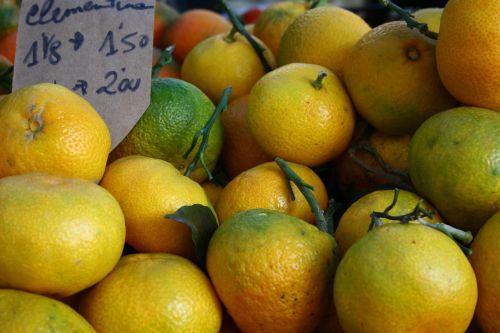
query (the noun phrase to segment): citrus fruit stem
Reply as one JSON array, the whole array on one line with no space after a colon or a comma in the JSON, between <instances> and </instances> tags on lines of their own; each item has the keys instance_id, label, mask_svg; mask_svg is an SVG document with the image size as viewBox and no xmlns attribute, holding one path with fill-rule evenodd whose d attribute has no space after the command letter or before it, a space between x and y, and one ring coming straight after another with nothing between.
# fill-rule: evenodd
<instances>
[{"instance_id":1,"label":"citrus fruit stem","mask_svg":"<svg viewBox=\"0 0 500 333\"><path fill-rule=\"evenodd\" d=\"M191 162L188 167L184 175L189 177L193 171L196 166L198 162L200 162L208 177L208 180L212 180L213 176L205 162L204 157L204 153L208 146L208 142L211 129L222 111L226 109L228 104L229 98L232 88L229 86L224 89L222 96L219 103L204 127L197 131L193 138L191 145L187 152L182 157L187 158L196 145L200 136L202 137L202 141L196 154Z\"/></svg>"},{"instance_id":2,"label":"citrus fruit stem","mask_svg":"<svg viewBox=\"0 0 500 333\"><path fill-rule=\"evenodd\" d=\"M31 133L29 135L29 139L34 140L39 133L42 132L44 125L44 121L42 116L44 111L45 111L46 103L37 109L37 105L32 105L30 112L29 110L28 128Z\"/></svg>"},{"instance_id":3,"label":"citrus fruit stem","mask_svg":"<svg viewBox=\"0 0 500 333\"><path fill-rule=\"evenodd\" d=\"M466 246L472 242L473 238L471 231L464 231L443 223L439 223L433 224L426 221L420 218L419 217L419 222L424 225L435 229L442 232L455 241L465 254L469 256L472 254L472 250Z\"/></svg>"},{"instance_id":4,"label":"citrus fruit stem","mask_svg":"<svg viewBox=\"0 0 500 333\"><path fill-rule=\"evenodd\" d=\"M466 246L472 242L473 238L471 231L463 231L443 223L437 223L433 224L423 219L426 217L429 218L433 218L435 212L430 212L421 207L422 199L411 212L398 216L390 215L390 210L396 205L399 195L399 189L395 187L393 200L389 206L382 212L372 212L370 215L372 220L371 221L369 229L383 225L382 218L394 221L398 221L402 224L407 224L413 221L417 221L422 224L442 232L452 239L461 249L466 255L472 255L472 250Z\"/></svg>"},{"instance_id":5,"label":"citrus fruit stem","mask_svg":"<svg viewBox=\"0 0 500 333\"><path fill-rule=\"evenodd\" d=\"M329 229L333 230L332 226L329 228L323 211L320 207L316 199L313 194L314 188L310 185L304 182L288 165L282 158L276 156L275 161L283 172L288 181L287 184L293 200L295 200L295 196L291 187L291 182L295 183L301 193L303 194L311 208L311 210L315 216L317 224L319 230L328 233Z\"/></svg>"},{"instance_id":6,"label":"citrus fruit stem","mask_svg":"<svg viewBox=\"0 0 500 333\"><path fill-rule=\"evenodd\" d=\"M437 40L438 34L434 32L429 30L428 25L425 23L419 22L415 20L412 14L400 7L395 4L389 0L379 0L379 2L383 4L387 8L392 10L399 14L406 22L408 27L412 29L415 28L422 34L434 40Z\"/></svg>"},{"instance_id":7,"label":"citrus fruit stem","mask_svg":"<svg viewBox=\"0 0 500 333\"><path fill-rule=\"evenodd\" d=\"M315 89L320 90L322 87L322 82L323 80L327 75L326 71L322 70L321 69L317 77L314 81L311 81L311 84Z\"/></svg>"},{"instance_id":8,"label":"citrus fruit stem","mask_svg":"<svg viewBox=\"0 0 500 333\"><path fill-rule=\"evenodd\" d=\"M235 40L235 35L237 31L234 27L230 30L230 31L227 36L224 37L224 40L228 43L233 43Z\"/></svg>"},{"instance_id":9,"label":"citrus fruit stem","mask_svg":"<svg viewBox=\"0 0 500 333\"><path fill-rule=\"evenodd\" d=\"M234 13L228 6L225 0L221 0L221 3L224 9L227 13L229 17L234 29L245 37L250 44L256 52L262 64L263 68L266 73L271 71L272 68L267 61L264 55L265 49L262 45L260 45L244 27L238 18Z\"/></svg>"},{"instance_id":10,"label":"citrus fruit stem","mask_svg":"<svg viewBox=\"0 0 500 333\"><path fill-rule=\"evenodd\" d=\"M165 65L169 64L172 60L172 56L175 46L176 45L170 45L162 52L155 65L153 66L152 71L152 78L154 79L158 78L159 75L161 70Z\"/></svg>"},{"instance_id":11,"label":"citrus fruit stem","mask_svg":"<svg viewBox=\"0 0 500 333\"><path fill-rule=\"evenodd\" d=\"M309 0L306 2L310 3L309 8L309 9L313 9L317 7L319 7L327 4L327 0Z\"/></svg>"},{"instance_id":12,"label":"citrus fruit stem","mask_svg":"<svg viewBox=\"0 0 500 333\"><path fill-rule=\"evenodd\" d=\"M348 153L351 159L363 169L387 180L394 184L399 188L410 191L415 191L411 183L408 172L393 167L386 163L377 151L377 150L373 148L369 141L369 139L374 131L374 127L367 125L362 133L349 149ZM359 151L364 151L372 156L381 168L382 169L374 167L366 163L355 154Z\"/></svg>"}]
</instances>

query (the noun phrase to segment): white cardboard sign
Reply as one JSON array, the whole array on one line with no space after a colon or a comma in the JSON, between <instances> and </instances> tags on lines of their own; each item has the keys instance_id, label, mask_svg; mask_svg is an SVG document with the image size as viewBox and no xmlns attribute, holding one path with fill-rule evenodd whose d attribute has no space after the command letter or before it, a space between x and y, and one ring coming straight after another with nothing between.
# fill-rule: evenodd
<instances>
[{"instance_id":1,"label":"white cardboard sign","mask_svg":"<svg viewBox=\"0 0 500 333\"><path fill-rule=\"evenodd\" d=\"M111 132L113 148L127 135L149 105L150 97L154 4L154 0L23 0L20 13L13 84L14 90L24 86L42 82L48 82L60 84L72 90L89 101L103 118Z\"/></svg>"}]
</instances>

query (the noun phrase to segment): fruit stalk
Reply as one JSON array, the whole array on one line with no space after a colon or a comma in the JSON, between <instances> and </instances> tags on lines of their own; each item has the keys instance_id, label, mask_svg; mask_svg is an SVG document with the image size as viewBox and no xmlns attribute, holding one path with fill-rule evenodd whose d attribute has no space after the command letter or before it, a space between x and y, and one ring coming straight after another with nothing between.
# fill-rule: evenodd
<instances>
[{"instance_id":1,"label":"fruit stalk","mask_svg":"<svg viewBox=\"0 0 500 333\"><path fill-rule=\"evenodd\" d=\"M386 163L377 151L372 146L369 141L370 136L373 134L374 130L372 126L367 126L363 131L363 132L353 145L349 148L348 153L350 158L363 169L387 180L394 184L399 188L414 192L414 189L411 183L408 173L393 167ZM366 163L355 154L360 150L366 152L371 155L382 169L376 168Z\"/></svg>"},{"instance_id":2,"label":"fruit stalk","mask_svg":"<svg viewBox=\"0 0 500 333\"><path fill-rule=\"evenodd\" d=\"M184 175L189 177L193 171L196 166L198 162L200 162L208 177L208 180L213 180L213 176L205 162L204 157L204 153L208 146L208 142L211 129L222 111L226 109L228 104L229 98L232 88L229 86L224 89L221 99L215 110L207 122L205 126L198 131L194 136L190 147L187 152L182 156L186 159L195 147L197 143L200 136L203 137L199 148L196 154L186 170Z\"/></svg>"},{"instance_id":3,"label":"fruit stalk","mask_svg":"<svg viewBox=\"0 0 500 333\"><path fill-rule=\"evenodd\" d=\"M394 221L398 221L402 224L407 224L413 221L417 221L425 226L430 227L445 234L453 240L462 250L467 255L472 255L472 250L466 246L472 242L473 238L471 231L463 231L453 227L444 223L437 223L433 224L423 219L426 217L431 218L436 214L433 212L429 212L420 206L422 199L410 213L397 216L390 215L389 211L394 207L397 202L400 190L396 187L394 190L394 197L392 203L382 212L372 212L370 215L372 220L369 229L370 231L375 225L375 227L383 225L382 218Z\"/></svg>"},{"instance_id":4,"label":"fruit stalk","mask_svg":"<svg viewBox=\"0 0 500 333\"><path fill-rule=\"evenodd\" d=\"M172 60L172 56L175 46L176 45L170 45L162 52L156 64L153 66L152 71L152 79L156 79L159 75L161 70L165 65L169 64Z\"/></svg>"},{"instance_id":5,"label":"fruit stalk","mask_svg":"<svg viewBox=\"0 0 500 333\"><path fill-rule=\"evenodd\" d=\"M257 42L245 28L234 13L228 6L225 0L221 0L221 3L224 9L227 13L233 26L233 29L236 29L236 31L243 35L254 49L258 56L266 73L271 71L272 69L264 56L265 48Z\"/></svg>"},{"instance_id":6,"label":"fruit stalk","mask_svg":"<svg viewBox=\"0 0 500 333\"><path fill-rule=\"evenodd\" d=\"M429 30L428 25L425 23L419 22L415 20L412 14L400 7L395 4L389 0L379 0L385 7L394 11L400 15L406 22L408 27L412 29L415 28L422 34L434 40L437 40L438 34L434 32Z\"/></svg>"},{"instance_id":7,"label":"fruit stalk","mask_svg":"<svg viewBox=\"0 0 500 333\"><path fill-rule=\"evenodd\" d=\"M323 6L327 4L327 0L309 0L306 2L310 3L310 5L309 9L313 9L317 7Z\"/></svg>"},{"instance_id":8,"label":"fruit stalk","mask_svg":"<svg viewBox=\"0 0 500 333\"><path fill-rule=\"evenodd\" d=\"M313 194L314 188L310 185L304 182L288 165L282 158L276 157L275 161L283 172L288 181L287 184L291 194L294 201L295 197L291 186L291 182L295 183L301 193L303 194L311 208L311 210L315 216L317 225L320 230L327 233L329 229L334 229L332 228L328 228L327 222L323 211L320 207L316 199Z\"/></svg>"},{"instance_id":9,"label":"fruit stalk","mask_svg":"<svg viewBox=\"0 0 500 333\"><path fill-rule=\"evenodd\" d=\"M322 70L321 69L317 77L314 81L311 81L311 84L315 89L320 90L322 87L322 82L323 80L327 75L326 71Z\"/></svg>"}]
</instances>

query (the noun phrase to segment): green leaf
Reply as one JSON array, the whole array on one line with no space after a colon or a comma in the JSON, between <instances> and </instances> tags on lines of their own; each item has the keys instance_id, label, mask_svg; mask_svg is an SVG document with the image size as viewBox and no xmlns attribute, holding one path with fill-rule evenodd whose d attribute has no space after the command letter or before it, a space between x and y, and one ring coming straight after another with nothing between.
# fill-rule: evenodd
<instances>
[{"instance_id":1,"label":"green leaf","mask_svg":"<svg viewBox=\"0 0 500 333\"><path fill-rule=\"evenodd\" d=\"M204 268L205 266L205 261L208 245L212 235L218 227L217 220L213 212L209 207L198 204L190 206L184 206L180 208L173 214L166 215L165 217L187 225L192 230L192 238L194 245L197 259L200 266Z\"/></svg>"}]
</instances>

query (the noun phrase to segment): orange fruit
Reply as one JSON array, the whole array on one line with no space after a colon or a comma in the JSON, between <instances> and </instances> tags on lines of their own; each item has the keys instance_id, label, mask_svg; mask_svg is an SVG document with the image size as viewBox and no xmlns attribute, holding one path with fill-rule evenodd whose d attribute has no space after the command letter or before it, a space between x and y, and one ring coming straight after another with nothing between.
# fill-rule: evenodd
<instances>
[{"instance_id":1,"label":"orange fruit","mask_svg":"<svg viewBox=\"0 0 500 333\"><path fill-rule=\"evenodd\" d=\"M232 26L230 22L223 16L215 12L204 9L191 9L180 14L177 19L167 31L166 36L166 45L176 45L173 54L174 58L181 64L191 49L200 42L209 37L221 33L226 33L230 31Z\"/></svg>"},{"instance_id":2,"label":"orange fruit","mask_svg":"<svg viewBox=\"0 0 500 333\"><path fill-rule=\"evenodd\" d=\"M500 236L500 213L497 212L482 226L472 244L472 253L470 260L476 276L478 284L478 301L476 309L476 319L484 333L491 333L500 331L500 304L497 302L500 297L500 259L498 255L500 248L498 240Z\"/></svg>"},{"instance_id":3,"label":"orange fruit","mask_svg":"<svg viewBox=\"0 0 500 333\"><path fill-rule=\"evenodd\" d=\"M335 183L341 194L348 198L363 190L379 185L387 184L400 186L402 180L399 174L387 173L387 175L374 173L371 169L383 171L383 166L368 152L363 149L359 149L354 153L354 158L349 155L349 151L345 151L341 156L334 161L334 171ZM388 167L395 171L404 173L408 173L408 152L411 135L395 136L388 135L375 130L367 139L367 143L379 156ZM359 123L355 133L353 141L356 141L365 129L367 125L366 123ZM366 165L363 166L358 164L354 159L356 158ZM352 141L350 148L356 143Z\"/></svg>"},{"instance_id":4,"label":"orange fruit","mask_svg":"<svg viewBox=\"0 0 500 333\"><path fill-rule=\"evenodd\" d=\"M355 122L355 116L350 99L337 76L325 67L311 64L290 64L279 68L268 73L257 82L250 93L247 115L250 129L256 140L266 153L274 157L279 156L288 161L294 162L312 167L323 164L339 156L348 146L353 133ZM326 74L320 84L315 87L320 71Z\"/></svg>"},{"instance_id":5,"label":"orange fruit","mask_svg":"<svg viewBox=\"0 0 500 333\"><path fill-rule=\"evenodd\" d=\"M4 34L5 35L0 36L0 55L1 55L7 58L10 62L14 63L15 59L16 44L17 36L17 29L13 29L8 31Z\"/></svg>"},{"instance_id":6,"label":"orange fruit","mask_svg":"<svg viewBox=\"0 0 500 333\"><path fill-rule=\"evenodd\" d=\"M308 4L304 2L284 1L272 3L265 8L259 16L255 24L253 32L255 36L262 40L269 48L274 55L278 56L278 50L281 39L288 26L292 23L294 19L304 13L309 8Z\"/></svg>"},{"instance_id":7,"label":"orange fruit","mask_svg":"<svg viewBox=\"0 0 500 333\"><path fill-rule=\"evenodd\" d=\"M339 263L334 280L334 301L341 327L347 332L423 332L465 332L472 319L477 299L477 287L475 275L467 258L455 242L442 232L420 224L389 223L376 228L351 246Z\"/></svg>"},{"instance_id":8,"label":"orange fruit","mask_svg":"<svg viewBox=\"0 0 500 333\"><path fill-rule=\"evenodd\" d=\"M354 45L364 34L370 30L369 25L359 16L348 10L334 6L324 6L309 10L295 19L286 30L281 39L278 52L278 65L282 66L286 64L295 63L308 63L320 65L328 68L334 72L341 79L344 61L348 56L350 50Z\"/></svg>"},{"instance_id":9,"label":"orange fruit","mask_svg":"<svg viewBox=\"0 0 500 333\"><path fill-rule=\"evenodd\" d=\"M222 302L242 332L275 332L302 333L311 332L319 323L331 302L332 278L337 264L335 239L330 235L320 231L315 227L298 218L276 211L264 209L255 209L235 215L216 230L210 241L207 253L207 269L211 280Z\"/></svg>"},{"instance_id":10,"label":"orange fruit","mask_svg":"<svg viewBox=\"0 0 500 333\"><path fill-rule=\"evenodd\" d=\"M0 178L0 243L5 247L0 253L0 288L14 288L39 293L65 296L74 294L96 283L112 270L121 255L125 239L125 229L124 216L116 199L107 191L94 183L80 179L64 178L42 174L25 174Z\"/></svg>"},{"instance_id":11,"label":"orange fruit","mask_svg":"<svg viewBox=\"0 0 500 333\"><path fill-rule=\"evenodd\" d=\"M263 149L260 147L251 133L247 119L248 101L248 95L244 95L230 102L226 111L221 114L221 119L224 130L224 142L222 152L222 162L224 170L230 178L234 178L239 174L244 171L265 162L272 160L272 157L265 153Z\"/></svg>"},{"instance_id":12,"label":"orange fruit","mask_svg":"<svg viewBox=\"0 0 500 333\"><path fill-rule=\"evenodd\" d=\"M136 332L161 333L218 333L221 326L222 312L220 302L207 276L194 264L188 260L172 254L164 253L134 254L124 256L112 272L85 294L79 308L80 313L93 325L98 332L115 333L131 333Z\"/></svg>"},{"instance_id":13,"label":"orange fruit","mask_svg":"<svg viewBox=\"0 0 500 333\"><path fill-rule=\"evenodd\" d=\"M192 48L185 58L181 70L181 77L201 89L214 103L218 103L222 95L223 89L231 85L232 89L229 99L233 100L238 97L248 94L257 80L265 74L263 66L256 52L244 36L238 33L231 34L218 34L202 41ZM267 47L256 39L257 42L266 49L264 56L271 67L275 67L274 57Z\"/></svg>"},{"instance_id":14,"label":"orange fruit","mask_svg":"<svg viewBox=\"0 0 500 333\"><path fill-rule=\"evenodd\" d=\"M206 181L200 185L202 186L202 187L211 205L214 206L218 200L223 189L223 186L216 183L217 182L211 181Z\"/></svg>"},{"instance_id":15,"label":"orange fruit","mask_svg":"<svg viewBox=\"0 0 500 333\"><path fill-rule=\"evenodd\" d=\"M449 0L443 10L439 34L436 49L436 58L439 75L446 89L458 100L466 105L477 106L500 111L500 63L496 60L500 58L500 29L498 25L500 18L500 2L495 0L476 1L472 0Z\"/></svg>"},{"instance_id":16,"label":"orange fruit","mask_svg":"<svg viewBox=\"0 0 500 333\"><path fill-rule=\"evenodd\" d=\"M173 23L178 18L179 14L175 8L164 2L157 0L155 2L155 8L153 24L153 46L165 49L168 45L165 40L166 38L166 32Z\"/></svg>"},{"instance_id":17,"label":"orange fruit","mask_svg":"<svg viewBox=\"0 0 500 333\"><path fill-rule=\"evenodd\" d=\"M353 244L368 233L371 222L371 218L370 214L374 212L383 212L393 202L394 196L394 190L381 190L369 193L363 196L350 205L350 206L343 214L340 220L335 233L335 237L338 243L339 253L341 258ZM392 216L398 216L412 212L422 199L422 198L411 192L400 190L396 204L389 212ZM423 220L433 223L442 222L442 218L438 214L430 218L424 217ZM430 205L424 201L420 206L430 212L436 213L436 210ZM382 218L381 222L386 223L394 222L388 219Z\"/></svg>"},{"instance_id":18,"label":"orange fruit","mask_svg":"<svg viewBox=\"0 0 500 333\"><path fill-rule=\"evenodd\" d=\"M165 218L165 215L175 213L180 207L196 204L208 206L208 199L202 187L197 183L189 178L184 176L171 164L163 160L135 155L122 158L115 161L108 166L101 183L119 202L125 216L126 230L126 242L140 252L168 252L194 259L194 248L189 227L179 222Z\"/></svg>"},{"instance_id":19,"label":"orange fruit","mask_svg":"<svg viewBox=\"0 0 500 333\"><path fill-rule=\"evenodd\" d=\"M201 140L185 159L184 155L190 147L195 134L204 127L214 111L215 107L208 97L198 88L191 83L173 78L152 79L151 88L151 103L134 127L114 150L110 154L111 160L130 155L141 155L165 160L171 163L184 174L195 155L200 145ZM207 148L204 153L204 159L209 169L214 169L221 153L223 142L223 130L221 120L217 118L210 132ZM192 179L201 182L206 179L207 175L201 164L198 162L191 175Z\"/></svg>"},{"instance_id":20,"label":"orange fruit","mask_svg":"<svg viewBox=\"0 0 500 333\"><path fill-rule=\"evenodd\" d=\"M440 27L440 22L443 10L443 8L421 8L423 9L416 10L413 14L414 18L419 22L426 23L430 31L434 32L439 33Z\"/></svg>"},{"instance_id":21,"label":"orange fruit","mask_svg":"<svg viewBox=\"0 0 500 333\"><path fill-rule=\"evenodd\" d=\"M70 307L60 302L47 297L13 289L0 289L0 331L4 333L32 332L47 333L55 332L96 333L93 328L83 317Z\"/></svg>"},{"instance_id":22,"label":"orange fruit","mask_svg":"<svg viewBox=\"0 0 500 333\"><path fill-rule=\"evenodd\" d=\"M500 158L500 114L487 109L468 107L461 107L438 113L425 121L412 137L409 150L409 173L413 184L418 193L430 201L437 209L448 223L458 228L477 232L483 223L500 209Z\"/></svg>"},{"instance_id":23,"label":"orange fruit","mask_svg":"<svg viewBox=\"0 0 500 333\"><path fill-rule=\"evenodd\" d=\"M241 173L230 181L224 188L221 193L215 207L220 223L224 222L236 214L254 208L264 208L279 211L299 218L314 224L315 218L310 207L305 198L294 183L291 186L296 200L293 199L288 187L285 175L278 165L274 162L267 162L247 170ZM314 187L314 196L322 209L326 209L328 202L328 198L325 186L319 176L312 170L305 166L289 162L288 164L294 172L308 184Z\"/></svg>"},{"instance_id":24,"label":"orange fruit","mask_svg":"<svg viewBox=\"0 0 500 333\"><path fill-rule=\"evenodd\" d=\"M438 75L435 62L434 43L415 30L409 29L404 21L397 21L383 24L375 28L363 36L352 49L344 67L344 81L357 111L371 124L381 132L393 135L403 135L413 133L424 120L436 113L455 106L456 102L449 94L443 86Z\"/></svg>"},{"instance_id":25,"label":"orange fruit","mask_svg":"<svg viewBox=\"0 0 500 333\"><path fill-rule=\"evenodd\" d=\"M47 83L41 83L22 88L10 94L0 101L0 173L0 177L31 172L43 172L55 175L87 179L96 182L100 180L104 172L111 144L111 139L109 131L104 121L92 106L83 98L63 86Z\"/></svg>"}]
</instances>

